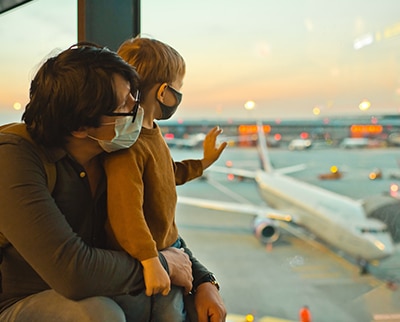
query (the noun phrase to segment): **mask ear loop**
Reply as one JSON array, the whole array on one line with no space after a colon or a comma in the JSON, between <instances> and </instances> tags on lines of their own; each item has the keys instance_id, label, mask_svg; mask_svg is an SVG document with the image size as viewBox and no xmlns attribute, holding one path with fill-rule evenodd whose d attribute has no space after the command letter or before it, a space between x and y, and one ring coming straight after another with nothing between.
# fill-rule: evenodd
<instances>
[{"instance_id":1,"label":"mask ear loop","mask_svg":"<svg viewBox=\"0 0 400 322\"><path fill-rule=\"evenodd\" d=\"M136 119L138 111L140 107L140 98L141 94L139 90L137 90L136 95L134 98L135 102L134 106L133 107L133 112L132 117L133 115L132 122L133 123L134 123Z\"/></svg>"}]
</instances>

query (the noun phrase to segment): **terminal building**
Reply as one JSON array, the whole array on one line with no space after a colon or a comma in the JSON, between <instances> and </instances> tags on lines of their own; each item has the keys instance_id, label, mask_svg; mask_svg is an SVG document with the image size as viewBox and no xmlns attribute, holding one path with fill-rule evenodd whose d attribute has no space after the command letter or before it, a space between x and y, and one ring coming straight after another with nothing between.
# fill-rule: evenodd
<instances>
[{"instance_id":1,"label":"terminal building","mask_svg":"<svg viewBox=\"0 0 400 322\"><path fill-rule=\"evenodd\" d=\"M369 139L379 145L400 145L400 115L379 115L381 116L334 117L326 118L281 120L210 120L187 120L175 119L158 122L167 141L172 143L182 139L191 139L195 137L201 138L208 130L217 125L223 127L225 137L238 137L239 139L235 141L242 146L255 144L251 138L257 134L256 123L259 121L263 122L264 131L267 135L268 142L273 146L280 144L287 144L291 141L297 139L310 139L314 141L325 141L330 144L335 145L339 145L345 138L364 138Z\"/></svg>"}]
</instances>

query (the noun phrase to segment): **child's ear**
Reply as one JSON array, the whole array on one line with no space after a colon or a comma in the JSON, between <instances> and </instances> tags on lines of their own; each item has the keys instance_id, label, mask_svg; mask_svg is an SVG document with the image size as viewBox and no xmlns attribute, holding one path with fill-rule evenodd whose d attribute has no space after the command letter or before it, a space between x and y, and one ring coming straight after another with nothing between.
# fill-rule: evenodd
<instances>
[{"instance_id":1,"label":"child's ear","mask_svg":"<svg viewBox=\"0 0 400 322\"><path fill-rule=\"evenodd\" d=\"M162 102L164 102L165 94L166 89L168 85L167 83L162 83L164 84L161 84L157 91L157 99L161 101Z\"/></svg>"}]
</instances>

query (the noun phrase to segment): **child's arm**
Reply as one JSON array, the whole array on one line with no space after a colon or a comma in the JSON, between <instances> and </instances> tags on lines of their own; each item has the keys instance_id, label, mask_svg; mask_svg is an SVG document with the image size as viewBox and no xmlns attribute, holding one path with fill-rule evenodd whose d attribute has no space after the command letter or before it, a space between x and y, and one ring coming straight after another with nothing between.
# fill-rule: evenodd
<instances>
[{"instance_id":1,"label":"child's arm","mask_svg":"<svg viewBox=\"0 0 400 322\"><path fill-rule=\"evenodd\" d=\"M226 147L227 146L227 142L222 142L217 148L216 144L216 140L218 135L222 133L223 130L217 126L216 126L208 132L203 143L203 158L201 161L204 170L214 163L220 156L223 151Z\"/></svg>"},{"instance_id":2,"label":"child's arm","mask_svg":"<svg viewBox=\"0 0 400 322\"><path fill-rule=\"evenodd\" d=\"M169 276L165 269L163 267L158 257L153 257L148 259L141 261L143 268L143 272L146 290L145 291L146 295L149 296L154 295L160 293L165 296L170 292L171 284Z\"/></svg>"}]
</instances>

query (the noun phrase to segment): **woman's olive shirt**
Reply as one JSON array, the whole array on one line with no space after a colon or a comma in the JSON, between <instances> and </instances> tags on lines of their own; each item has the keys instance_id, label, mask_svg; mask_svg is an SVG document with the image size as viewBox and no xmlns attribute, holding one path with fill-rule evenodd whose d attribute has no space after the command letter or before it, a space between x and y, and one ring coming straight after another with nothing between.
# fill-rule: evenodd
<instances>
[{"instance_id":1,"label":"woman's olive shirt","mask_svg":"<svg viewBox=\"0 0 400 322\"><path fill-rule=\"evenodd\" d=\"M106 183L104 177L93 198L85 170L63 150L57 149L47 150L48 158L55 162L57 175L55 187L52 193L48 190L46 174L43 164L34 146L18 136L10 134L0 134L0 231L11 244L2 248L3 260L1 264L2 284L2 292L0 296L0 311L22 298L51 288L68 298L76 300L92 296L109 296L139 292L144 288L141 264L124 252L105 249L107 244L104 228L106 217ZM192 257L193 271L195 280L207 274L208 270ZM160 253L160 261L167 267L164 257Z\"/></svg>"}]
</instances>

